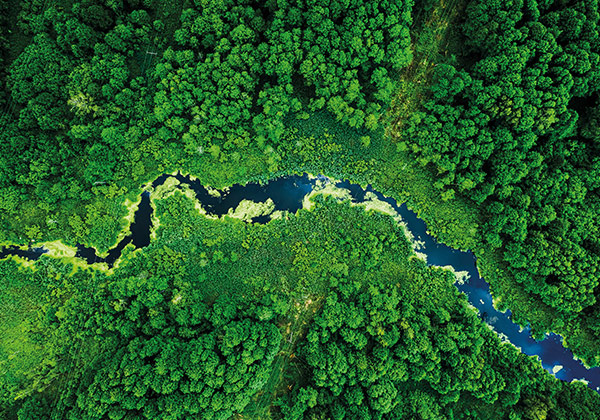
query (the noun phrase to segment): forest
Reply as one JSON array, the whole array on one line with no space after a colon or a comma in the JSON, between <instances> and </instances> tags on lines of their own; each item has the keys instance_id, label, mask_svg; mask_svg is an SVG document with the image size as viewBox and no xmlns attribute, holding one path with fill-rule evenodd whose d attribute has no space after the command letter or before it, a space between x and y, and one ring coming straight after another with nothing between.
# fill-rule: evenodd
<instances>
[{"instance_id":1,"label":"forest","mask_svg":"<svg viewBox=\"0 0 600 420\"><path fill-rule=\"evenodd\" d=\"M509 2L499 5L494 1L470 3L465 10L466 16L457 63L442 63L433 70L432 83L422 109L401 122L402 136L410 140L398 143L399 147L408 148L437 171L437 179L434 185L447 200L456 194L465 194L477 205L481 214L479 247L486 253L497 251L512 285L522 290L555 314L548 329L566 329L574 336L587 336L591 343L577 343L577 352L590 363L599 364L598 294L600 251L598 224L600 212L599 192L600 158L598 138L598 91L600 87L600 39L598 35L598 4L594 1L557 3L549 2Z\"/></svg>"},{"instance_id":2,"label":"forest","mask_svg":"<svg viewBox=\"0 0 600 420\"><path fill-rule=\"evenodd\" d=\"M600 396L580 382L561 382L542 369L538 358L525 356L485 326L453 285L453 272L429 267L415 256L402 228L390 217L320 196L313 207L263 225L247 223L238 219L212 220L201 215L190 198L179 191L155 202L160 223L155 241L141 252L127 248L123 260L111 275L91 268L80 269L58 259L42 256L33 270L20 268L17 260L0 260L4 292L25 288L28 294L14 294L14 307L30 306L15 321L21 325L13 330L24 344L18 357L8 360L8 373L0 382L4 414L19 419L188 419L229 419L237 413L245 418L301 419L461 418L512 419L566 418L592 418L600 409Z\"/></svg>"},{"instance_id":3,"label":"forest","mask_svg":"<svg viewBox=\"0 0 600 420\"><path fill-rule=\"evenodd\" d=\"M429 0L176 0L7 0L0 9L0 246L49 243L92 246L103 256L129 227L128 208L148 183L165 173L181 171L216 189L305 171L370 185L414 209L441 242L472 251L498 305L540 339L548 332L559 333L573 353L589 366L600 366L600 130L600 46L598 0L467 0L460 2ZM430 267L414 256L402 229L389 217L319 197L314 208L261 225L202 216L190 198L179 192L153 201L157 226L150 246L139 250L128 244L114 270L98 270L70 260L43 256L36 263L14 257L0 260L2 297L0 301L0 417L10 419L460 419L594 419L600 412L600 396L580 382L561 382L488 328L453 285L453 273Z\"/></svg>"}]
</instances>

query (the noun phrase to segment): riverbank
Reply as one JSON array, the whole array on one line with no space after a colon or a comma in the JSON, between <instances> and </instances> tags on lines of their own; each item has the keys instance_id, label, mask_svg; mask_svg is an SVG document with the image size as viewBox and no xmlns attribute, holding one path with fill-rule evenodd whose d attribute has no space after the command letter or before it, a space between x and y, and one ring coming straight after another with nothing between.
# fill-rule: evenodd
<instances>
[{"instance_id":1,"label":"riverbank","mask_svg":"<svg viewBox=\"0 0 600 420\"><path fill-rule=\"evenodd\" d=\"M178 191L194 203L194 208L200 215L214 219L237 218L248 222L267 223L275 211L279 212L278 218L285 212L294 213L300 209L311 211L317 196L328 197L363 208L366 213L375 212L391 216L402 228L413 249L414 255L431 265L443 268L450 267L457 280L455 285L469 297L469 301L480 317L485 321L501 336L527 354L540 356L543 367L565 380L586 380L593 389L600 387L600 368L588 369L563 347L561 341L552 335L540 343L530 336L531 330L519 328L512 320L510 310L502 312L496 309L488 285L481 276L472 253L458 251L440 243L429 233L426 223L408 208L406 204L399 205L394 198L385 196L370 186L364 188L349 181L333 181L325 177L304 175L277 179L265 184L235 185L222 192L204 188L198 181L176 173L160 177L160 183L152 182L153 193L143 193L128 231L131 230L126 241L108 252L108 261L92 249L87 249L88 255L83 255L81 247L75 255L73 248L65 246L58 242L42 244L49 250L48 256L55 258L65 258L79 266L86 266L80 258L93 262L92 267L106 270L118 265L121 252L131 241L137 249L149 245L152 239L157 240L157 232L160 227L160 218L155 215L156 200L166 200Z\"/></svg>"}]
</instances>

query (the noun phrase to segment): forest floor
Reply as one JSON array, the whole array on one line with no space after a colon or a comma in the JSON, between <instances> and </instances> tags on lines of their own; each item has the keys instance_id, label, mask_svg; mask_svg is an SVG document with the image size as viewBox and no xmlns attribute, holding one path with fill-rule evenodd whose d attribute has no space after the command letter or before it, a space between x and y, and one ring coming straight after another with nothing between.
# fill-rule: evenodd
<instances>
[{"instance_id":1,"label":"forest floor","mask_svg":"<svg viewBox=\"0 0 600 420\"><path fill-rule=\"evenodd\" d=\"M271 418L270 413L277 398L292 390L303 375L298 366L298 360L295 355L297 345L306 334L310 322L322 304L323 297L308 297L305 302L296 302L286 323L280 325L283 336L283 344L273 364L270 378L259 393L257 393L254 400L248 407L240 418L258 420Z\"/></svg>"},{"instance_id":2,"label":"forest floor","mask_svg":"<svg viewBox=\"0 0 600 420\"><path fill-rule=\"evenodd\" d=\"M387 114L395 121L387 126L387 133L395 138L400 136L403 122L417 109L425 98L433 70L438 64L453 58L449 54L449 46L451 41L453 24L457 19L464 8L463 0L442 0L430 11L425 13L421 21L420 16L415 17L416 22L411 30L411 37L413 41L413 62L402 72L399 82L399 88Z\"/></svg>"},{"instance_id":3,"label":"forest floor","mask_svg":"<svg viewBox=\"0 0 600 420\"><path fill-rule=\"evenodd\" d=\"M129 67L134 77L140 75L147 77L147 71L152 69L168 45L172 44L172 39L176 30L179 26L181 14L189 1L158 1L159 7L156 11L154 19L160 21L164 25L161 30L155 29L153 31L152 42L147 45L145 49L138 50L129 62Z\"/></svg>"}]
</instances>

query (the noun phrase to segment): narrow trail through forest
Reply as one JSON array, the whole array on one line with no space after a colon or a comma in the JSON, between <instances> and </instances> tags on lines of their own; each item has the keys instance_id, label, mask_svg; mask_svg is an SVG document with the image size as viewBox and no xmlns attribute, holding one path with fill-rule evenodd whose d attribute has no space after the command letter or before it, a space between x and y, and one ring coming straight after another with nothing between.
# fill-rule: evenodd
<instances>
[{"instance_id":1,"label":"narrow trail through forest","mask_svg":"<svg viewBox=\"0 0 600 420\"><path fill-rule=\"evenodd\" d=\"M426 94L426 90L433 70L440 60L441 56L447 57L448 51L448 30L463 8L463 0L442 0L430 11L416 16L413 28L411 30L413 57L411 64L401 73L399 88L394 97L388 113L393 118L393 122L386 129L387 133L399 138L403 123L412 113L418 109Z\"/></svg>"}]
</instances>

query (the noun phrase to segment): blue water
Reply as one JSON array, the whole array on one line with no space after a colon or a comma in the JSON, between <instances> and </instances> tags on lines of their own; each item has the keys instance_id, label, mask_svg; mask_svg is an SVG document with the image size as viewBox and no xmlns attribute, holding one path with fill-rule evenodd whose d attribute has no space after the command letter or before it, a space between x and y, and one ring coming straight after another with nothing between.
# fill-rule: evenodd
<instances>
[{"instance_id":1,"label":"blue water","mask_svg":"<svg viewBox=\"0 0 600 420\"><path fill-rule=\"evenodd\" d=\"M20 247L13 245L0 249L0 259L6 258L11 255L17 256L31 260L36 260L43 254L48 252L48 250L42 247L30 247L26 249L21 249Z\"/></svg>"},{"instance_id":2,"label":"blue water","mask_svg":"<svg viewBox=\"0 0 600 420\"><path fill-rule=\"evenodd\" d=\"M468 300L478 311L478 315L499 334L521 349L526 355L538 355L544 368L551 372L556 365L564 367L554 375L559 379L569 381L576 379L586 380L590 388L600 391L600 368L586 369L582 363L574 359L571 351L562 346L562 337L552 333L540 342L531 337L529 328L522 329L511 321L511 311L501 312L494 308L488 283L480 277L476 265L476 257L469 251L460 251L439 243L428 233L424 222L404 204L400 205L394 200L376 191L369 185L365 188L347 181L341 181L334 184L338 187L349 189L352 201L358 203L364 201L367 192L374 193L378 199L389 203L400 215L415 238L420 244L418 251L426 255L428 264L432 266L452 266L455 271L467 271L470 278L463 284L456 283L456 287L467 296ZM275 203L275 210L295 212L301 208L304 197L314 189L319 181L330 181L326 177L292 176L275 179L266 184L252 183L244 185L235 185L226 190L221 191L218 197L213 196L199 181L192 181L189 177L178 174L174 176L183 184L189 185L207 213L219 216L225 214L245 199L257 202L263 202L270 198ZM130 233L110 250L107 257L99 257L95 249L79 245L76 256L85 259L89 263L104 262L111 266L119 258L124 247L130 243L139 248L147 246L150 242L150 234L152 210L149 191L144 191L142 195L140 204L130 227ZM32 248L25 250L13 246L0 250L0 259L9 255L16 255L35 260L48 250L41 248ZM162 184L170 175L165 174L155 180L151 185L156 187ZM265 223L270 220L270 216L261 216L251 220L256 223Z\"/></svg>"},{"instance_id":3,"label":"blue water","mask_svg":"<svg viewBox=\"0 0 600 420\"><path fill-rule=\"evenodd\" d=\"M556 334L548 334L544 340L538 341L532 338L530 328L522 328L511 321L511 311L501 312L494 308L488 283L480 276L477 268L475 255L469 251L460 251L437 242L428 232L425 222L418 218L416 214L408 209L406 204L399 205L394 199L387 197L376 191L369 185L363 190L360 186L351 184L347 181L337 182L336 186L350 189L353 200L357 202L363 201L366 192L373 192L377 198L390 204L400 215L417 241L423 244L419 251L427 256L427 264L433 266L452 266L455 271L467 271L470 278L463 284L455 283L456 287L467 296L468 300L478 311L479 317L489 324L499 334L503 335L514 345L527 355L537 355L540 359L544 368L552 373L554 366L563 366L555 375L558 379L569 381L576 379L581 379L587 381L590 388L600 391L600 367L588 369L579 361L574 359L571 351L562 345L562 337Z\"/></svg>"},{"instance_id":4,"label":"blue water","mask_svg":"<svg viewBox=\"0 0 600 420\"><path fill-rule=\"evenodd\" d=\"M125 236L114 248L110 249L106 257L99 257L95 248L91 247L87 247L81 244L77 245L76 257L84 259L88 264L101 263L106 263L110 268L121 255L122 251L127 244L131 243L137 248L141 248L150 245L150 236L151 218L153 211L150 200L150 192L144 191L141 195L141 200L135 213L133 222L130 227L130 234Z\"/></svg>"}]
</instances>

